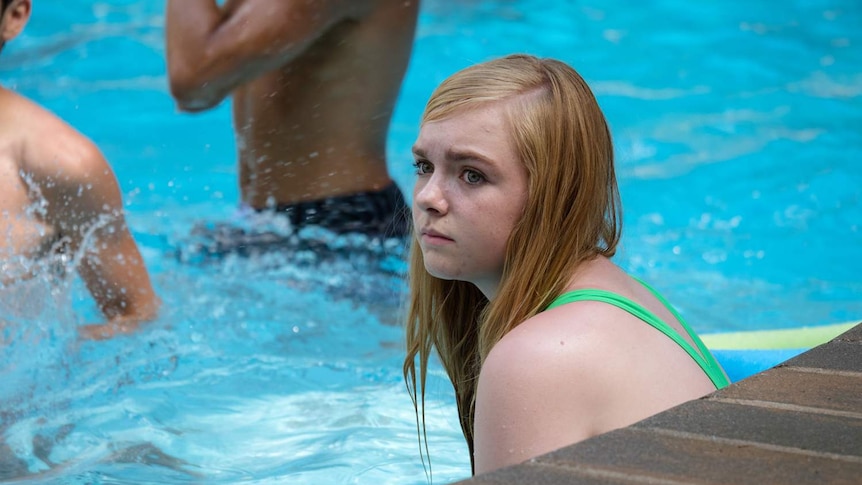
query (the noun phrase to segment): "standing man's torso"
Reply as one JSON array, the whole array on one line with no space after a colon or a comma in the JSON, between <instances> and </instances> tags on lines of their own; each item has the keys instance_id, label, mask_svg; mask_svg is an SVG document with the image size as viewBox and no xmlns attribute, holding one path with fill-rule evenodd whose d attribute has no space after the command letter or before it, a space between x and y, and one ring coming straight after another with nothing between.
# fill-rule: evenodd
<instances>
[{"instance_id":1,"label":"standing man's torso","mask_svg":"<svg viewBox=\"0 0 862 485\"><path fill-rule=\"evenodd\" d=\"M284 204L381 189L391 183L386 166L386 133L411 52L419 1L369 0L368 12L359 18L342 20L333 26L290 63L235 90L233 94L233 107L240 161L240 180L244 202L254 207L265 208L269 203Z\"/></svg>"}]
</instances>

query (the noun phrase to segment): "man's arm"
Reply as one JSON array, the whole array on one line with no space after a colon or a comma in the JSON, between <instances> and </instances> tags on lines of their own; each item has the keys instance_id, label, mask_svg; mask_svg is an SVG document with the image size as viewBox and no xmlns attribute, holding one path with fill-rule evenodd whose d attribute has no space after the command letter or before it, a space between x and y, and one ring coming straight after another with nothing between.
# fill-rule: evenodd
<instances>
[{"instance_id":1,"label":"man's arm","mask_svg":"<svg viewBox=\"0 0 862 485\"><path fill-rule=\"evenodd\" d=\"M55 169L50 172L42 184L42 192L48 204L46 218L69 243L69 249L73 255L81 254L79 273L103 314L109 319L109 324L85 326L81 331L90 338L107 338L117 333L127 333L135 330L140 323L155 318L160 303L153 290L148 273L136 244L127 227L123 212L122 198L116 178L98 148L81 135L69 128L69 132L59 135L53 156Z\"/></svg>"},{"instance_id":2,"label":"man's arm","mask_svg":"<svg viewBox=\"0 0 862 485\"><path fill-rule=\"evenodd\" d=\"M288 63L335 24L344 19L360 15L367 8L368 1L352 0L231 0L220 8L214 0L168 0L166 10L166 46L168 71L172 93L181 110L194 111L209 109L222 101L237 86Z\"/></svg>"}]
</instances>

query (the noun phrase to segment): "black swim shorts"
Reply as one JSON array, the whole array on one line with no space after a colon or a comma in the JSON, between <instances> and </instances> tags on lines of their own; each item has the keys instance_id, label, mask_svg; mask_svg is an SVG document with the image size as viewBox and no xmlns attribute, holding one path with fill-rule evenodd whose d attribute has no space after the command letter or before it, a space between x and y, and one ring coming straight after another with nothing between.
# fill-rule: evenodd
<instances>
[{"instance_id":1,"label":"black swim shorts","mask_svg":"<svg viewBox=\"0 0 862 485\"><path fill-rule=\"evenodd\" d=\"M275 213L283 215L288 218L293 228L298 230L311 224L331 231L337 234L356 233L385 238L406 236L409 230L408 218L410 211L397 185L393 183L382 191L366 192L293 204L279 205L274 208Z\"/></svg>"},{"instance_id":2,"label":"black swim shorts","mask_svg":"<svg viewBox=\"0 0 862 485\"><path fill-rule=\"evenodd\" d=\"M197 262L222 258L228 255L251 256L273 252L286 254L313 253L316 259L343 255L347 253L377 253L391 255L394 248L405 246L410 230L409 216L410 210L399 188L394 183L383 190L277 206L270 209L258 210L247 207L240 208L236 222L202 223L192 228L190 240L182 242L177 249L178 258L187 262Z\"/></svg>"}]
</instances>

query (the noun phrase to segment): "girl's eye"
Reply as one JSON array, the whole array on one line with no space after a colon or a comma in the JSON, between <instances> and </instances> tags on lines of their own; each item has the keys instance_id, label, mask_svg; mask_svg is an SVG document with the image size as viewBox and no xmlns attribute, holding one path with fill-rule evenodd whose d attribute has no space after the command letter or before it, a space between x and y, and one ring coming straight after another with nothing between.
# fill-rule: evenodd
<instances>
[{"instance_id":1,"label":"girl's eye","mask_svg":"<svg viewBox=\"0 0 862 485\"><path fill-rule=\"evenodd\" d=\"M484 176L479 172L473 170L467 169L464 173L462 177L468 184L475 185L480 183L485 180Z\"/></svg>"},{"instance_id":2,"label":"girl's eye","mask_svg":"<svg viewBox=\"0 0 862 485\"><path fill-rule=\"evenodd\" d=\"M433 172L433 167L431 163L427 161L423 160L419 160L414 162L414 166L416 170L416 175L428 174Z\"/></svg>"}]
</instances>

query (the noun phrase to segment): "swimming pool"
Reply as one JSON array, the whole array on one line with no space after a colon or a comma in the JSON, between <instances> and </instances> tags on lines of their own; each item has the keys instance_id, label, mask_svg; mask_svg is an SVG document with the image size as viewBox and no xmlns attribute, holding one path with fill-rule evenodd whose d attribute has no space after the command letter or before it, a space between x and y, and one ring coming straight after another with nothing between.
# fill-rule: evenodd
<instances>
[{"instance_id":1,"label":"swimming pool","mask_svg":"<svg viewBox=\"0 0 862 485\"><path fill-rule=\"evenodd\" d=\"M123 190L129 221L165 305L161 319L135 336L79 345L70 327L100 318L80 283L53 288L36 281L15 287L15 299L4 297L2 311L20 325L5 329L8 344L2 347L0 472L6 478L34 483L425 483L410 404L400 376L401 330L391 323L401 283L392 274L348 261L328 262L316 270L275 257L259 260L227 259L218 264L194 264L178 259L194 222L230 220L238 197L228 105L195 117L177 113L165 90L162 2L111 0L82 5L54 0L37 0L28 29L0 54L1 82L50 108L95 141L113 165ZM660 0L639 11L620 1L429 0L424 3L415 50L393 124L389 148L393 173L402 188L411 186L410 148L424 101L441 79L467 64L518 50L569 61L592 84L615 135L625 218L623 246L617 262L652 283L674 302L699 332L800 327L862 318L860 203L862 143L862 11L853 1L789 2L777 10L772 2L723 2L720 7ZM429 390L429 443L435 482L443 483L470 475L449 386L437 368Z\"/></svg>"}]
</instances>

